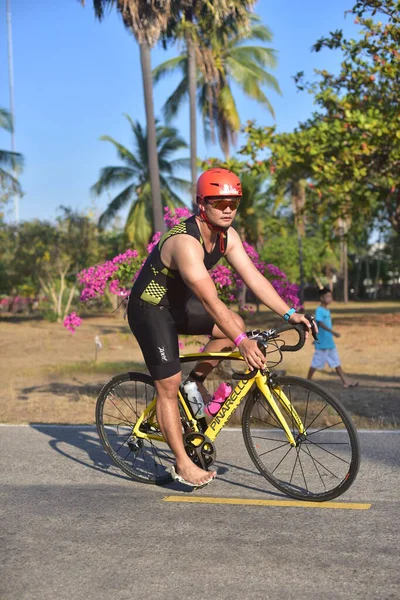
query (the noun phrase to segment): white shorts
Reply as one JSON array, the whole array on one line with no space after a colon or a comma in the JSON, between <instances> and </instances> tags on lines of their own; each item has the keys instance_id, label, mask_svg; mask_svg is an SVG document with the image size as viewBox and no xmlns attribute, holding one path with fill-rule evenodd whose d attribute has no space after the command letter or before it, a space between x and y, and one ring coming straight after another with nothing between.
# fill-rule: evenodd
<instances>
[{"instance_id":1,"label":"white shorts","mask_svg":"<svg viewBox=\"0 0 400 600\"><path fill-rule=\"evenodd\" d=\"M328 366L332 368L336 368L340 366L340 361L338 353L336 348L331 349L315 349L311 365L312 368L317 369L322 369L325 365L325 363L328 363Z\"/></svg>"}]
</instances>

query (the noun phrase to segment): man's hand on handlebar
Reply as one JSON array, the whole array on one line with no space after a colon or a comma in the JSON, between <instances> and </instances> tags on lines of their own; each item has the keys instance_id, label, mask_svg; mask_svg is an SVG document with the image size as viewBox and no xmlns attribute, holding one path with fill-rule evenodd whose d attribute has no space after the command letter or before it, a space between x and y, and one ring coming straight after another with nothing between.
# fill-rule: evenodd
<instances>
[{"instance_id":1,"label":"man's hand on handlebar","mask_svg":"<svg viewBox=\"0 0 400 600\"><path fill-rule=\"evenodd\" d=\"M303 314L295 313L290 317L289 322L295 324L304 324L306 328L306 338L308 337L308 333L311 332L315 340L318 333L318 328L315 320L313 316L309 314Z\"/></svg>"},{"instance_id":2,"label":"man's hand on handlebar","mask_svg":"<svg viewBox=\"0 0 400 600\"><path fill-rule=\"evenodd\" d=\"M260 369L264 369L266 364L266 359L262 352L259 348L256 340L252 340L246 337L239 344L238 348L247 365L251 369L257 368Z\"/></svg>"}]
</instances>

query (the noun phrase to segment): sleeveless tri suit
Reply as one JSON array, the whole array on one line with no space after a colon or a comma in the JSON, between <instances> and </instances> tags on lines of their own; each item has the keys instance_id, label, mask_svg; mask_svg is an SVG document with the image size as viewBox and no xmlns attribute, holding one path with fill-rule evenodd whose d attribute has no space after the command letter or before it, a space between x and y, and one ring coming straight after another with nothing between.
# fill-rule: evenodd
<instances>
[{"instance_id":1,"label":"sleeveless tri suit","mask_svg":"<svg viewBox=\"0 0 400 600\"><path fill-rule=\"evenodd\" d=\"M227 241L227 234L219 233L220 238L211 253L207 253L195 216L193 216L174 227L163 236L148 257L131 291L128 306L128 319L130 327L140 346L147 366L152 377L157 380L166 378L178 373L181 369L179 358L178 334L203 335L211 334L214 322L201 303L184 282L178 270L173 270L166 267L161 260L161 249L166 240L175 235L190 235L199 241L204 251L204 265L209 272L226 253Z\"/></svg>"}]
</instances>

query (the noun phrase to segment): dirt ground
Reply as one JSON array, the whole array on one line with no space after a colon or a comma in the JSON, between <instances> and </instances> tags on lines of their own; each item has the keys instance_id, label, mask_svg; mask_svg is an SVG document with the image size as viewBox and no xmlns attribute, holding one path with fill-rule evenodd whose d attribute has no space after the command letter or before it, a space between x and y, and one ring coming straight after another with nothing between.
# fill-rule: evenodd
<instances>
[{"instance_id":1,"label":"dirt ground","mask_svg":"<svg viewBox=\"0 0 400 600\"><path fill-rule=\"evenodd\" d=\"M113 375L126 370L145 370L141 353L122 315L87 317L73 336L63 326L41 320L2 314L0 318L0 407L0 423L93 423L96 397L103 384ZM400 303L354 303L332 305L333 327L343 335L336 341L343 368L352 379L359 382L359 387L343 389L334 371L327 369L316 374L315 379L342 400L359 427L378 428L400 428L400 377L398 370L400 359ZM301 352L284 355L284 361L277 367L292 375L306 376L313 352L313 345L309 341ZM250 316L247 320L248 328L259 327L267 328L282 323L267 311ZM205 339L197 337L196 344L185 344L185 351L189 352L199 347L198 343L204 343ZM95 336L99 336L102 346L95 362ZM306 307L309 312L315 310L316 304L310 304Z\"/></svg>"}]
</instances>

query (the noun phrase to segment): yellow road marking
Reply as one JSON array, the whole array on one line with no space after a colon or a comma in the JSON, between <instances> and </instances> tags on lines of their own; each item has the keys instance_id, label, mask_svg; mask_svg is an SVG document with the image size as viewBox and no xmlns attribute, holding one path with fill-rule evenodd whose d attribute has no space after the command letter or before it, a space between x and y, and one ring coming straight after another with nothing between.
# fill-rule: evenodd
<instances>
[{"instance_id":1,"label":"yellow road marking","mask_svg":"<svg viewBox=\"0 0 400 600\"><path fill-rule=\"evenodd\" d=\"M371 508L371 504L363 503L326 502L318 502L287 500L274 500L248 499L216 497L194 497L173 495L164 497L163 500L167 502L181 502L192 503L215 504L247 505L256 506L294 507L307 507L314 508L337 509L362 510L367 510Z\"/></svg>"}]
</instances>

